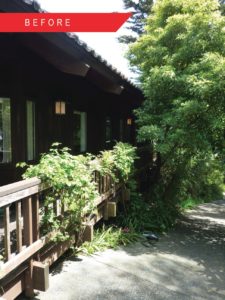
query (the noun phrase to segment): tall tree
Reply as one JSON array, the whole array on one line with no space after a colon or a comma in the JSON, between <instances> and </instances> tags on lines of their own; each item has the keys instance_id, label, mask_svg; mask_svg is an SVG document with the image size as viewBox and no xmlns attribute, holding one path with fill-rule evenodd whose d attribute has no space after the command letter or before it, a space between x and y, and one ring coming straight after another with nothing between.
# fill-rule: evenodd
<instances>
[{"instance_id":1,"label":"tall tree","mask_svg":"<svg viewBox=\"0 0 225 300\"><path fill-rule=\"evenodd\" d=\"M124 35L118 38L121 43L130 43L135 41L139 35L143 34L146 19L150 12L153 4L153 0L142 0L138 1L128 0L123 0L125 9L129 9L129 10L133 11L133 15L128 22L129 25L128 25L127 29L129 29L134 33L129 35Z\"/></svg>"},{"instance_id":2,"label":"tall tree","mask_svg":"<svg viewBox=\"0 0 225 300\"><path fill-rule=\"evenodd\" d=\"M140 79L146 99L142 107L136 112L139 126L138 136L140 141L148 142L152 144L155 157L153 164L152 174L155 185L153 192L162 200L180 199L194 188L198 181L201 185L201 192L203 186L212 183L212 178L206 177L211 173L219 176L221 168L220 160L224 159L225 131L225 17L221 16L219 9L219 2L215 0L157 0L153 6L151 15L148 19L146 31L130 49L129 56L131 63L139 68L141 75Z\"/></svg>"}]
</instances>

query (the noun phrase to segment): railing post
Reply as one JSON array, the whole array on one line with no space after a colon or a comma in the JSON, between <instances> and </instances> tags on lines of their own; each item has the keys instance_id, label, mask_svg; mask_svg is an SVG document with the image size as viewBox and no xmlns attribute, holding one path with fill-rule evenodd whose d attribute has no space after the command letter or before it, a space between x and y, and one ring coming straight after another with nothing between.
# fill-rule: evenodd
<instances>
[{"instance_id":1,"label":"railing post","mask_svg":"<svg viewBox=\"0 0 225 300\"><path fill-rule=\"evenodd\" d=\"M32 211L33 209L33 241L37 241L39 239L40 235L40 226L39 209L39 198L38 194L33 196Z\"/></svg>"},{"instance_id":2,"label":"railing post","mask_svg":"<svg viewBox=\"0 0 225 300\"><path fill-rule=\"evenodd\" d=\"M21 203L20 201L16 203L16 230L17 246L17 251L20 253L22 250L22 226L21 209Z\"/></svg>"},{"instance_id":3,"label":"railing post","mask_svg":"<svg viewBox=\"0 0 225 300\"><path fill-rule=\"evenodd\" d=\"M26 246L32 245L33 241L33 232L32 203L32 197L30 197L25 199L24 198L23 209L24 231L24 242ZM33 258L30 258L28 268L25 273L25 295L28 297L33 297L34 295L33 282Z\"/></svg>"},{"instance_id":4,"label":"railing post","mask_svg":"<svg viewBox=\"0 0 225 300\"><path fill-rule=\"evenodd\" d=\"M4 237L5 251L5 255L7 262L10 258L11 254L11 249L10 232L10 211L9 206L6 206L4 210Z\"/></svg>"}]
</instances>

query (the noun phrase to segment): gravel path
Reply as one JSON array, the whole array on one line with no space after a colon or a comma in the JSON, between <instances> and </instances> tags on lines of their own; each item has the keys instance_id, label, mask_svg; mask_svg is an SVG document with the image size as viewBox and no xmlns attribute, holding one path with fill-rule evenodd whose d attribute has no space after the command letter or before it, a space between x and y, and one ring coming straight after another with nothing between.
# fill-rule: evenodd
<instances>
[{"instance_id":1,"label":"gravel path","mask_svg":"<svg viewBox=\"0 0 225 300\"><path fill-rule=\"evenodd\" d=\"M125 248L121 248L117 251L109 250L91 257L70 258L58 264L52 271L50 278L50 289L45 293L38 293L35 299L46 300L106 300L110 299L121 300L140 300L145 299L162 300L166 299L175 300L197 299L214 300L225 300L225 201L218 201L210 204L199 205L196 209L187 212L178 223L176 227L166 235L161 237L159 242L154 246L146 247L141 243L137 243Z\"/></svg>"}]
</instances>

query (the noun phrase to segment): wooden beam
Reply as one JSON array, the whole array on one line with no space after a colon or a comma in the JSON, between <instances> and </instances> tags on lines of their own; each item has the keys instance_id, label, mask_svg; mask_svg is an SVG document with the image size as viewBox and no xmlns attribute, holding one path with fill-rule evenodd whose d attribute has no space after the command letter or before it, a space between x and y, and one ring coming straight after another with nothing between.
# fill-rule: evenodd
<instances>
[{"instance_id":1,"label":"wooden beam","mask_svg":"<svg viewBox=\"0 0 225 300\"><path fill-rule=\"evenodd\" d=\"M117 213L117 206L116 202L108 202L108 217L116 217Z\"/></svg>"},{"instance_id":2,"label":"wooden beam","mask_svg":"<svg viewBox=\"0 0 225 300\"><path fill-rule=\"evenodd\" d=\"M83 236L82 238L83 242L87 242L85 241L91 242L93 239L94 234L93 225L86 225L83 232Z\"/></svg>"},{"instance_id":3,"label":"wooden beam","mask_svg":"<svg viewBox=\"0 0 225 300\"><path fill-rule=\"evenodd\" d=\"M14 183L10 184L0 187L0 199L5 196L10 195L17 192L21 191L25 189L27 189L31 187L39 185L41 183L40 179L34 177L34 178L24 180Z\"/></svg>"},{"instance_id":4,"label":"wooden beam","mask_svg":"<svg viewBox=\"0 0 225 300\"><path fill-rule=\"evenodd\" d=\"M40 235L40 224L39 207L39 196L38 194L33 197L32 205L33 219L33 241L37 241L39 239Z\"/></svg>"},{"instance_id":5,"label":"wooden beam","mask_svg":"<svg viewBox=\"0 0 225 300\"><path fill-rule=\"evenodd\" d=\"M72 240L67 240L69 241L62 242L55 244L49 249L44 253L41 253L41 262L45 264L51 265L62 255L75 243L75 239L73 237Z\"/></svg>"},{"instance_id":6,"label":"wooden beam","mask_svg":"<svg viewBox=\"0 0 225 300\"><path fill-rule=\"evenodd\" d=\"M6 286L4 286L4 291L1 299L6 300L10 300L14 299L22 293L24 289L24 273L18 277L12 279L10 283Z\"/></svg>"},{"instance_id":7,"label":"wooden beam","mask_svg":"<svg viewBox=\"0 0 225 300\"><path fill-rule=\"evenodd\" d=\"M20 253L22 250L22 224L21 207L21 202L17 202L16 205L16 237L17 247L17 251Z\"/></svg>"},{"instance_id":8,"label":"wooden beam","mask_svg":"<svg viewBox=\"0 0 225 300\"><path fill-rule=\"evenodd\" d=\"M28 268L25 272L25 296L29 298L33 298L34 297L34 293L33 276L33 259L30 259L28 263Z\"/></svg>"},{"instance_id":9,"label":"wooden beam","mask_svg":"<svg viewBox=\"0 0 225 300\"><path fill-rule=\"evenodd\" d=\"M26 246L30 246L33 242L33 231L32 214L32 198L30 197L25 199L24 198L23 205L23 214L24 232L24 243Z\"/></svg>"},{"instance_id":10,"label":"wooden beam","mask_svg":"<svg viewBox=\"0 0 225 300\"><path fill-rule=\"evenodd\" d=\"M7 261L10 260L11 254L11 249L10 232L10 210L8 205L4 210L4 239L5 253L5 257Z\"/></svg>"},{"instance_id":11,"label":"wooden beam","mask_svg":"<svg viewBox=\"0 0 225 300\"><path fill-rule=\"evenodd\" d=\"M82 62L77 61L73 62L69 61L68 63L65 63L65 60L64 62L60 64L56 62L55 63L55 64L57 68L65 73L66 73L83 77L85 77L90 69L90 67L89 65Z\"/></svg>"},{"instance_id":12,"label":"wooden beam","mask_svg":"<svg viewBox=\"0 0 225 300\"><path fill-rule=\"evenodd\" d=\"M30 246L26 248L20 253L11 259L2 266L0 270L0 280L3 278L18 267L19 266L36 253L51 240L51 235L49 235L35 242Z\"/></svg>"},{"instance_id":13,"label":"wooden beam","mask_svg":"<svg viewBox=\"0 0 225 300\"><path fill-rule=\"evenodd\" d=\"M41 262L34 261L33 266L33 277L34 289L45 292L49 287L49 266L48 264L44 264Z\"/></svg>"},{"instance_id":14,"label":"wooden beam","mask_svg":"<svg viewBox=\"0 0 225 300\"><path fill-rule=\"evenodd\" d=\"M108 200L105 201L105 202L103 214L103 218L106 222L109 218L108 211Z\"/></svg>"}]
</instances>

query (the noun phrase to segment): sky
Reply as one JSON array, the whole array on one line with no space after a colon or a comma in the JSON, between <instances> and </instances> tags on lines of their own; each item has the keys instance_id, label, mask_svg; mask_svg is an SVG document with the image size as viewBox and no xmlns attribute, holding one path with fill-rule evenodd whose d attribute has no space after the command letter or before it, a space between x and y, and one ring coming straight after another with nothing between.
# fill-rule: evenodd
<instances>
[{"instance_id":1,"label":"sky","mask_svg":"<svg viewBox=\"0 0 225 300\"><path fill-rule=\"evenodd\" d=\"M129 69L128 61L123 57L127 49L127 46L119 43L117 40L118 36L128 33L124 25L115 33L77 33L80 39L84 41L105 59L115 67L126 76L129 78L134 77L132 73ZM50 12L124 12L123 1L121 0L38 0L38 1L42 8Z\"/></svg>"}]
</instances>

